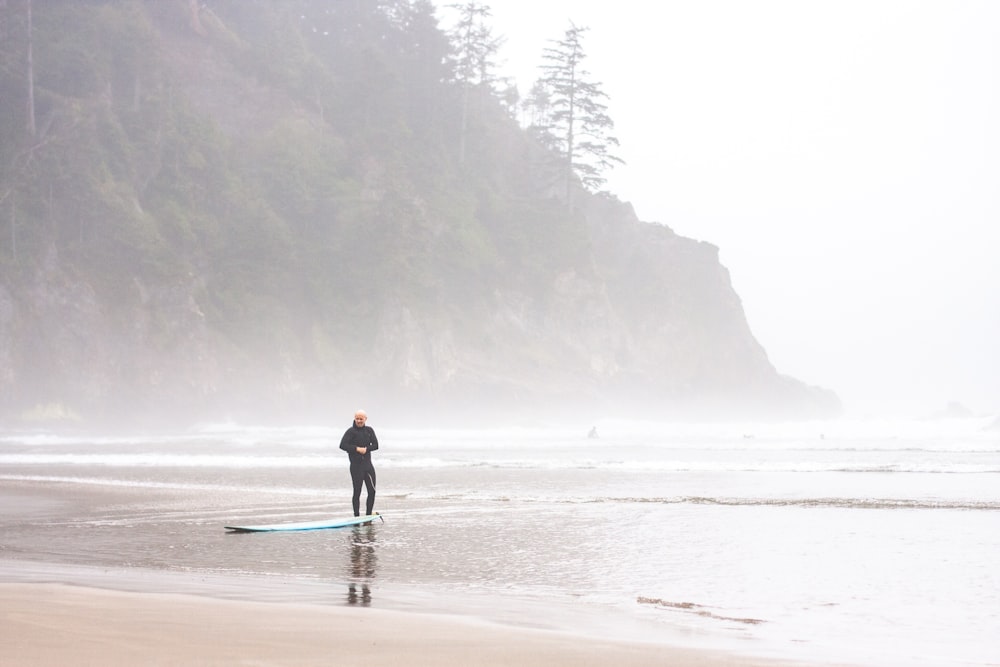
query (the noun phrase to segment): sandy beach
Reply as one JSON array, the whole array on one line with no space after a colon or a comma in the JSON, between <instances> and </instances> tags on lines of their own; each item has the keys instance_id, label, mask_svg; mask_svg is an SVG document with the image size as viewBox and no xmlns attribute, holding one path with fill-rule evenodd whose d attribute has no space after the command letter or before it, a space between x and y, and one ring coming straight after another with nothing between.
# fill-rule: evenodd
<instances>
[{"instance_id":1,"label":"sandy beach","mask_svg":"<svg viewBox=\"0 0 1000 667\"><path fill-rule=\"evenodd\" d=\"M826 441L786 435L734 441L725 432L707 439L658 431L628 443L630 461L617 461L603 443L557 432L397 434L380 463L382 522L347 530L244 534L224 530L227 525L296 522L343 516L350 499L344 495L347 471L327 459L326 434L307 426L275 434L254 426L221 436L213 429L194 434L106 437L8 434L0 446L0 667L32 665L539 665L803 666L928 667L996 664L994 571L997 549L996 442L980 435L934 435L930 444L921 423L905 437L866 435L866 429ZM886 465L915 472L884 473Z\"/></svg>"},{"instance_id":2,"label":"sandy beach","mask_svg":"<svg viewBox=\"0 0 1000 667\"><path fill-rule=\"evenodd\" d=\"M123 592L60 584L0 583L0 666L62 665L100 665L105 667L143 665L277 665L402 666L516 665L520 667L597 666L636 667L654 665L678 667L764 667L789 663L649 644L608 642L559 633L482 623L468 618L372 609L222 600L192 595Z\"/></svg>"}]
</instances>

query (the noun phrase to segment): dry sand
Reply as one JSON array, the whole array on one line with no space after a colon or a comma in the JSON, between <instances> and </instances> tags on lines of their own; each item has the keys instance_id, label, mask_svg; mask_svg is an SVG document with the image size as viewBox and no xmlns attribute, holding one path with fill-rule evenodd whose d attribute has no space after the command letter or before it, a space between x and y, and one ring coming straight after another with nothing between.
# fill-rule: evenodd
<instances>
[{"instance_id":1,"label":"dry sand","mask_svg":"<svg viewBox=\"0 0 1000 667\"><path fill-rule=\"evenodd\" d=\"M323 665L378 667L422 666L449 667L469 666L566 667L597 666L632 667L660 665L675 667L766 667L789 663L652 644L618 643L558 633L490 624L466 618L365 608L223 600L191 595L121 592L63 584L0 583L0 667L47 665L100 665L104 667L147 665L213 665L296 666Z\"/></svg>"}]
</instances>

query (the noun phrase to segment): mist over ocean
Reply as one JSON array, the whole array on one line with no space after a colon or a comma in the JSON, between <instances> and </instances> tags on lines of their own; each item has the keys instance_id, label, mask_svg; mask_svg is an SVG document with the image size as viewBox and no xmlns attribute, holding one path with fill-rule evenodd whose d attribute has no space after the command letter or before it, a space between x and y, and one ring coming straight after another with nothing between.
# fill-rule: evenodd
<instances>
[{"instance_id":1,"label":"mist over ocean","mask_svg":"<svg viewBox=\"0 0 1000 667\"><path fill-rule=\"evenodd\" d=\"M202 594L464 613L508 623L635 639L727 648L746 653L873 665L988 665L1000 654L1000 433L986 430L989 418L927 421L860 421L711 425L601 421L572 429L412 430L376 428L382 445L375 456L379 488L376 508L386 520L363 528L283 534L230 534L223 525L301 521L351 514L346 456L336 448L343 429L316 427L267 428L222 423L167 435L92 437L21 431L0 432L0 550L5 580L57 580L75 567L103 585L149 589L163 586Z\"/></svg>"}]
</instances>

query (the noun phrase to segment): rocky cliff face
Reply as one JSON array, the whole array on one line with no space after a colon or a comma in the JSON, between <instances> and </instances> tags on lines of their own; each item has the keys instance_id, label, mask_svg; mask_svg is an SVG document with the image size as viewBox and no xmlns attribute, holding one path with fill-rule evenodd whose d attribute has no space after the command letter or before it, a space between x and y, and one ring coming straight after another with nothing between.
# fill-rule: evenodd
<instances>
[{"instance_id":1,"label":"rocky cliff face","mask_svg":"<svg viewBox=\"0 0 1000 667\"><path fill-rule=\"evenodd\" d=\"M836 414L835 396L778 374L749 330L739 301L713 246L677 236L667 228L634 220L627 206L604 203L588 213L594 250L593 265L559 272L550 283L528 291L506 284L482 285L483 301L472 308L434 308L385 296L374 327L349 341L314 327L294 329L283 340L238 340L209 326L201 301L210 298L197 276L177 284L147 285L135 280L125 287L128 303L107 303L95 288L62 269L55 251L39 266L28 288L14 293L0 284L0 398L8 416L43 407L42 416L74 414L88 420L118 421L238 417L283 419L313 417L352 404L381 405L410 419L446 408L452 419L539 409L553 418L627 409L652 418L798 417Z\"/></svg>"}]
</instances>

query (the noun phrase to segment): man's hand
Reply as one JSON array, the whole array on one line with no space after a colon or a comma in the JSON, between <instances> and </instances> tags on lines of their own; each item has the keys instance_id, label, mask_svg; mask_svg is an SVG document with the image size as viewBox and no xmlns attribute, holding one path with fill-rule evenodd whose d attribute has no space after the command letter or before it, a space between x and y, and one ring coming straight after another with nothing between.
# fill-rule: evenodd
<instances>
[{"instance_id":1,"label":"man's hand","mask_svg":"<svg viewBox=\"0 0 1000 667\"><path fill-rule=\"evenodd\" d=\"M356 449L357 453L363 455L367 452L367 448L365 447L356 447Z\"/></svg>"}]
</instances>

